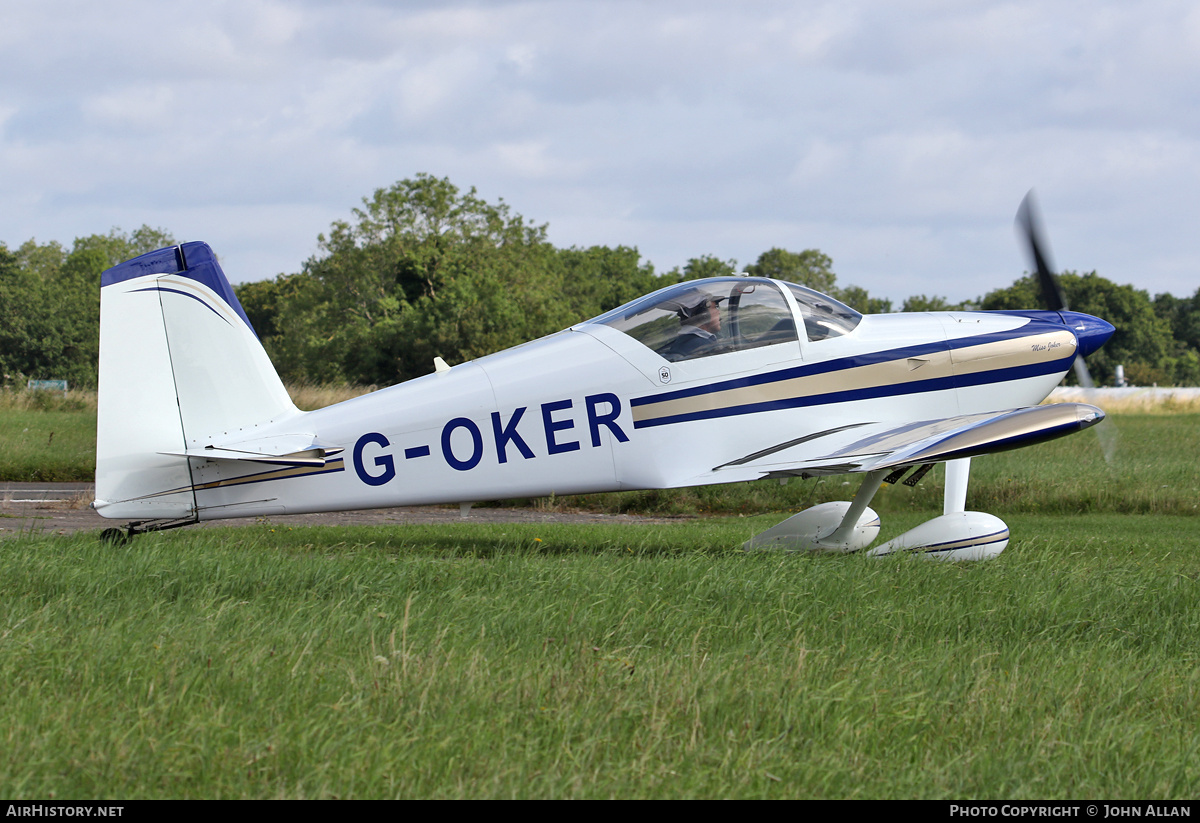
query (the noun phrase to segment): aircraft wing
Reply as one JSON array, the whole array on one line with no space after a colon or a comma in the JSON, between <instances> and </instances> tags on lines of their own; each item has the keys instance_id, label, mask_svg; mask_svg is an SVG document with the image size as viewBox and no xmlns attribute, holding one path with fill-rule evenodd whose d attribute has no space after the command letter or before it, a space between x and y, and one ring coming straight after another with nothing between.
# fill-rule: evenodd
<instances>
[{"instance_id":1,"label":"aircraft wing","mask_svg":"<svg viewBox=\"0 0 1200 823\"><path fill-rule=\"evenodd\" d=\"M715 474L752 472L756 477L805 477L852 472L865 472L935 463L1027 446L1070 434L1100 422L1105 414L1094 406L1078 403L1060 403L991 413L957 416L898 425L873 422L852 423L769 446L713 468Z\"/></svg>"}]
</instances>

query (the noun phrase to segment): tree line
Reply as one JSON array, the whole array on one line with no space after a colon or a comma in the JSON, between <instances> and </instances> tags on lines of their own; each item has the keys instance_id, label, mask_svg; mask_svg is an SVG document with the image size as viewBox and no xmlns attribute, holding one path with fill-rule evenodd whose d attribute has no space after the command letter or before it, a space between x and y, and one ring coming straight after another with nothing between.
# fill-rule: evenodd
<instances>
[{"instance_id":1,"label":"tree line","mask_svg":"<svg viewBox=\"0 0 1200 823\"><path fill-rule=\"evenodd\" d=\"M335 222L318 240L318 252L296 272L236 286L237 296L286 383L388 385L430 372L435 355L455 364L548 334L611 309L648 292L676 282L740 271L801 283L836 298L863 313L896 311L890 300L870 295L863 287L838 285L831 258L817 250L769 249L741 270L735 262L704 254L661 274L632 247L557 248L547 240L547 229L515 213L503 200L492 204L444 179L422 174L375 191L349 219ZM144 226L129 234L119 230L77 239L69 250L60 244L28 241L12 251L0 243L0 373L5 385L22 385L25 379L66 379L78 386L96 385L100 273L117 262L176 242L167 231ZM1088 273L1064 272L1060 278L1071 308L1108 319L1118 332L1088 363L1097 383L1111 382L1116 364L1124 364L1127 381L1140 385L1200 385L1200 289L1189 299L1147 292ZM897 308L901 311L1038 308L1041 296L1034 276L1028 275L973 301L953 304L938 296L914 295Z\"/></svg>"},{"instance_id":2,"label":"tree line","mask_svg":"<svg viewBox=\"0 0 1200 823\"><path fill-rule=\"evenodd\" d=\"M24 387L26 379L66 379L71 386L95 387L98 367L100 274L108 268L130 258L175 243L168 232L145 226L129 234L115 228L107 234L77 238L70 249L55 241L41 244L32 239L12 250L0 242L0 387Z\"/></svg>"}]
</instances>

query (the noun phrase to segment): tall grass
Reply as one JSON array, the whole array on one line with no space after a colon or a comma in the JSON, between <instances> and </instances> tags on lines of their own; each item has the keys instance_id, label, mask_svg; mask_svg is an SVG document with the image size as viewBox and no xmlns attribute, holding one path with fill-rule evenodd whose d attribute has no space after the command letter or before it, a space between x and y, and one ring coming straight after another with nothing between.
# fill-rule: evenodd
<instances>
[{"instance_id":1,"label":"tall grass","mask_svg":"<svg viewBox=\"0 0 1200 823\"><path fill-rule=\"evenodd\" d=\"M76 413L95 413L97 408L97 394L95 390L72 390L65 392L46 390L15 390L0 387L0 413L15 412L46 411Z\"/></svg>"},{"instance_id":2,"label":"tall grass","mask_svg":"<svg viewBox=\"0 0 1200 823\"><path fill-rule=\"evenodd\" d=\"M1188 413L1200 413L1200 389L1192 387L1174 388L1149 388L1145 387L1118 389L1089 389L1059 386L1045 402L1047 403L1066 402L1078 402L1096 405L1108 413L1121 415L1142 413L1159 414Z\"/></svg>"},{"instance_id":3,"label":"tall grass","mask_svg":"<svg viewBox=\"0 0 1200 823\"><path fill-rule=\"evenodd\" d=\"M372 392L378 387L371 386L326 385L304 384L287 386L288 392L296 406L302 410L309 411L325 407Z\"/></svg>"},{"instance_id":4,"label":"tall grass","mask_svg":"<svg viewBox=\"0 0 1200 823\"><path fill-rule=\"evenodd\" d=\"M97 392L91 389L71 390L65 393L45 390L30 391L24 390L0 389L0 413L15 411L97 412ZM293 402L302 410L312 410L324 407L374 391L375 386L360 386L304 384L286 387Z\"/></svg>"},{"instance_id":5,"label":"tall grass","mask_svg":"<svg viewBox=\"0 0 1200 823\"><path fill-rule=\"evenodd\" d=\"M1200 787L1200 611L1200 566L1188 517L1012 517L1015 542L1000 559L968 567L894 558L744 554L731 548L772 520L731 518L646 527L527 525L295 530L269 522L241 529L145 535L117 552L85 537L7 541L0 563L0 706L6 719L6 745L0 757L0 792L23 797L499 797L1050 798L1093 797L1192 798ZM884 525L898 531L926 516L896 515Z\"/></svg>"}]
</instances>

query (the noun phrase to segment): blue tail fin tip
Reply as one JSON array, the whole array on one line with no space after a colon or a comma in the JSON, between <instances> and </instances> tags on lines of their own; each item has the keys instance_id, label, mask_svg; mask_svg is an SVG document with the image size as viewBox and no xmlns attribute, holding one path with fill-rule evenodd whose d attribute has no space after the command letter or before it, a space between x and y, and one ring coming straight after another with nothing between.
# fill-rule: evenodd
<instances>
[{"instance_id":1,"label":"blue tail fin tip","mask_svg":"<svg viewBox=\"0 0 1200 823\"><path fill-rule=\"evenodd\" d=\"M174 274L186 269L179 246L173 246L144 254L119 264L103 272L101 278L101 287L107 286L150 274Z\"/></svg>"},{"instance_id":2,"label":"blue tail fin tip","mask_svg":"<svg viewBox=\"0 0 1200 823\"><path fill-rule=\"evenodd\" d=\"M101 288L139 277L155 274L181 274L208 287L230 306L257 336L233 289L220 266L210 246L205 242L193 241L147 253L106 270L101 277Z\"/></svg>"}]
</instances>

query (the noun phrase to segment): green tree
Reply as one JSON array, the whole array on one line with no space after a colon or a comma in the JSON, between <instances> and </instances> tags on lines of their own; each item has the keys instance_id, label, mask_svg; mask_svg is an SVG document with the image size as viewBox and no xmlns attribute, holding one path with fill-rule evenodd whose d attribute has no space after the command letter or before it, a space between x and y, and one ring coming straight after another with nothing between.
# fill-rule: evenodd
<instances>
[{"instance_id":1,"label":"green tree","mask_svg":"<svg viewBox=\"0 0 1200 823\"><path fill-rule=\"evenodd\" d=\"M304 276L299 274L280 274L275 279L243 283L234 287L236 295L255 331L261 340L277 337L280 333L279 322L279 314L283 306L288 300L295 299L297 294L304 286L303 282Z\"/></svg>"},{"instance_id":2,"label":"green tree","mask_svg":"<svg viewBox=\"0 0 1200 823\"><path fill-rule=\"evenodd\" d=\"M56 241L40 244L31 239L12 252L5 249L5 269L0 297L0 362L11 383L21 377L44 379L67 379L72 385L93 386L97 380L100 276L104 270L134 256L175 243L165 231L144 226L129 235L114 227L108 234L77 238L69 251Z\"/></svg>"},{"instance_id":3,"label":"green tree","mask_svg":"<svg viewBox=\"0 0 1200 823\"><path fill-rule=\"evenodd\" d=\"M837 290L834 296L848 306L864 314L877 314L888 313L893 310L891 301L886 298L871 297L865 288L853 285Z\"/></svg>"},{"instance_id":4,"label":"green tree","mask_svg":"<svg viewBox=\"0 0 1200 823\"><path fill-rule=\"evenodd\" d=\"M278 333L267 342L285 372L293 380L340 380L368 384L387 384L430 372L435 355L453 363L473 359L565 326L575 319L567 302L558 298L562 279L554 264L554 251L545 238L545 227L532 225L502 202L489 205L473 190L463 193L448 180L422 174L377 191L353 212L355 220L334 222L328 234L319 236L320 253L307 261L290 297L281 304L276 316Z\"/></svg>"},{"instance_id":5,"label":"green tree","mask_svg":"<svg viewBox=\"0 0 1200 823\"><path fill-rule=\"evenodd\" d=\"M1188 349L1200 351L1200 289L1192 297L1177 298L1169 294L1156 295L1153 302L1156 314L1171 325L1173 336Z\"/></svg>"},{"instance_id":6,"label":"green tree","mask_svg":"<svg viewBox=\"0 0 1200 823\"><path fill-rule=\"evenodd\" d=\"M964 303L952 304L945 298L940 296L919 294L911 296L905 299L900 311L907 312L942 311L965 310L969 308L969 304Z\"/></svg>"},{"instance_id":7,"label":"green tree","mask_svg":"<svg viewBox=\"0 0 1200 823\"><path fill-rule=\"evenodd\" d=\"M50 321L52 315L48 308L53 295L47 283L33 270L21 264L21 257L0 244L0 383L7 385L18 384L26 377L47 378L61 347L61 341Z\"/></svg>"},{"instance_id":8,"label":"green tree","mask_svg":"<svg viewBox=\"0 0 1200 823\"><path fill-rule=\"evenodd\" d=\"M564 308L570 309L568 322L576 322L596 316L670 283L677 279L670 276L658 277L650 263L642 260L637 248L622 246L615 247L594 246L586 249L573 248L558 250L554 253L555 278L560 296L548 295L549 299L564 301Z\"/></svg>"},{"instance_id":9,"label":"green tree","mask_svg":"<svg viewBox=\"0 0 1200 823\"><path fill-rule=\"evenodd\" d=\"M704 278L730 276L738 271L736 259L725 261L711 255L703 255L697 258L689 259L680 273L677 269L673 274L675 280L692 280Z\"/></svg>"},{"instance_id":10,"label":"green tree","mask_svg":"<svg viewBox=\"0 0 1200 823\"><path fill-rule=\"evenodd\" d=\"M106 235L95 234L76 239L73 244L71 254L94 252L96 263L102 265L106 269L145 253L177 244L171 233L164 229L144 225L129 234L115 227Z\"/></svg>"},{"instance_id":11,"label":"green tree","mask_svg":"<svg viewBox=\"0 0 1200 823\"><path fill-rule=\"evenodd\" d=\"M787 281L803 285L832 296L836 290L836 276L832 270L832 259L816 249L809 249L798 253L775 247L761 254L755 263L747 267L748 274Z\"/></svg>"},{"instance_id":12,"label":"green tree","mask_svg":"<svg viewBox=\"0 0 1200 823\"><path fill-rule=\"evenodd\" d=\"M748 274L782 280L806 286L840 301L860 312L868 314L886 313L892 310L891 301L885 298L877 298L870 296L867 290L858 286L838 287L836 275L832 269L832 258L816 249L809 249L798 253L775 247L761 254L755 263L747 267Z\"/></svg>"},{"instance_id":13,"label":"green tree","mask_svg":"<svg viewBox=\"0 0 1200 823\"><path fill-rule=\"evenodd\" d=\"M1200 289L1191 297L1178 298L1166 293L1156 295L1153 301L1154 311L1159 318L1169 324L1176 345L1173 353L1174 367L1174 381L1176 385L1200 385Z\"/></svg>"}]
</instances>

